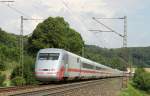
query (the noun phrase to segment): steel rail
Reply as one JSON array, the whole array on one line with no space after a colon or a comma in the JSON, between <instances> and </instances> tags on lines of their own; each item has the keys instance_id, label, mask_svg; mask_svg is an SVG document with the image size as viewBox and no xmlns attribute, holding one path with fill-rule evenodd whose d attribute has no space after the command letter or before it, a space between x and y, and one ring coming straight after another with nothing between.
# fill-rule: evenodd
<instances>
[{"instance_id":1,"label":"steel rail","mask_svg":"<svg viewBox=\"0 0 150 96\"><path fill-rule=\"evenodd\" d=\"M66 92L70 92L76 89L78 89L86 87L92 85L96 85L101 83L102 84L107 80L105 80L100 81L99 79L99 81L87 83L82 85L82 84L77 85L79 86L70 86L66 88L58 90L56 90L52 92L47 94L49 96L59 96L59 94L65 94Z\"/></svg>"},{"instance_id":2,"label":"steel rail","mask_svg":"<svg viewBox=\"0 0 150 96\"><path fill-rule=\"evenodd\" d=\"M0 96L3 96L8 93L12 93L18 91L29 89L31 89L39 87L39 86L44 87L49 86L47 85L27 85L25 86L16 86L8 87L4 87L0 88Z\"/></svg>"},{"instance_id":3,"label":"steel rail","mask_svg":"<svg viewBox=\"0 0 150 96\"><path fill-rule=\"evenodd\" d=\"M33 91L24 93L14 94L12 95L19 96L36 96L49 95L53 95L58 96L55 94L61 94L59 93L65 92L69 90L71 90L83 87L91 85L105 82L105 81L109 79L104 78L106 79L101 79L89 81L74 83L70 84L60 85L45 89L41 90Z\"/></svg>"}]
</instances>

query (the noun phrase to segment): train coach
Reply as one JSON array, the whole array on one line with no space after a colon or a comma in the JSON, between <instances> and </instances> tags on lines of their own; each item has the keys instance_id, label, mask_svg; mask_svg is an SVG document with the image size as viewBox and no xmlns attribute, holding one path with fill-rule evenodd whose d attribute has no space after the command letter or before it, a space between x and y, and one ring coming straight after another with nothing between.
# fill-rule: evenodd
<instances>
[{"instance_id":1,"label":"train coach","mask_svg":"<svg viewBox=\"0 0 150 96\"><path fill-rule=\"evenodd\" d=\"M109 67L103 65L90 60L77 55L62 49L52 48L48 48L44 49L41 49L38 53L36 59L35 70L36 78L40 81L60 81L66 79L64 80L79 79L85 79L98 78L111 77L118 76L122 76L122 71L116 70L118 69L113 69Z\"/></svg>"}]
</instances>

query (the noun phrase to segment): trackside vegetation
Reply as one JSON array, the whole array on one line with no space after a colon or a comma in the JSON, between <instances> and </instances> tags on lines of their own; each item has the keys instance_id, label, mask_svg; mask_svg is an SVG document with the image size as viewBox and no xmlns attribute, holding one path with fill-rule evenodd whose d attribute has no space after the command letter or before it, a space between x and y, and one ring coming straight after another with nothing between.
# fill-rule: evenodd
<instances>
[{"instance_id":1,"label":"trackside vegetation","mask_svg":"<svg viewBox=\"0 0 150 96\"><path fill-rule=\"evenodd\" d=\"M120 96L150 96L150 73L145 71L143 68L137 68L135 72L135 74L128 86L128 88L127 88L122 91Z\"/></svg>"},{"instance_id":2,"label":"trackside vegetation","mask_svg":"<svg viewBox=\"0 0 150 96\"><path fill-rule=\"evenodd\" d=\"M146 91L150 93L150 73L145 71L143 68L138 68L135 72L135 74L132 81L133 81L132 85L137 88L141 90L142 90Z\"/></svg>"},{"instance_id":3,"label":"trackside vegetation","mask_svg":"<svg viewBox=\"0 0 150 96\"><path fill-rule=\"evenodd\" d=\"M24 63L23 68L24 66L23 73L23 77L20 63L19 49L20 51L19 42L19 35L11 34L5 31L0 28L0 87L3 86L19 86L33 84L37 84L38 82L35 78L34 71L35 57L38 51L42 48L61 48L79 55L83 54L82 53L82 49L84 46L84 49L85 57L92 60L111 67L114 68L122 70L126 70L125 65L127 61L132 62L133 66L137 66L150 67L150 60L149 62L150 54L150 47L138 48L128 48L129 57L131 57L131 59L127 59L127 60L123 57L122 48L116 49L111 49L101 48L96 46L90 45L85 45L81 35L77 31L70 27L68 22L65 21L63 17L49 17L41 23L40 22L34 30L31 36L24 36Z\"/></svg>"},{"instance_id":4,"label":"trackside vegetation","mask_svg":"<svg viewBox=\"0 0 150 96\"><path fill-rule=\"evenodd\" d=\"M120 96L150 96L150 94L144 91L138 89L129 84L128 87L128 88L122 90L122 93L121 91Z\"/></svg>"}]
</instances>

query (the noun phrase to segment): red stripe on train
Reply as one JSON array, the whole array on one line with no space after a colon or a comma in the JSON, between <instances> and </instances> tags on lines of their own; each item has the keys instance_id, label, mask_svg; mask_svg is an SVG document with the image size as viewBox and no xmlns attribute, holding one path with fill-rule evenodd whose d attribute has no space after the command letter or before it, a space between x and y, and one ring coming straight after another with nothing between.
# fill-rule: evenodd
<instances>
[{"instance_id":1,"label":"red stripe on train","mask_svg":"<svg viewBox=\"0 0 150 96\"><path fill-rule=\"evenodd\" d=\"M88 70L83 70L71 68L70 69L69 67L68 72L75 72L88 73L100 73L100 72Z\"/></svg>"},{"instance_id":2,"label":"red stripe on train","mask_svg":"<svg viewBox=\"0 0 150 96\"><path fill-rule=\"evenodd\" d=\"M83 70L72 68L70 68L66 71L71 72L75 72L88 73L95 73L108 74L112 74L109 72L99 71L87 70ZM59 71L58 73L57 71L57 75L60 80L64 75L65 70L63 66L62 66ZM38 74L56 74L53 72L45 72L47 73L43 72L35 72Z\"/></svg>"},{"instance_id":3,"label":"red stripe on train","mask_svg":"<svg viewBox=\"0 0 150 96\"><path fill-rule=\"evenodd\" d=\"M110 72L98 71L87 70L83 70L71 68L70 68L66 71L71 72L75 72L88 73L95 73L108 74L112 74Z\"/></svg>"}]
</instances>

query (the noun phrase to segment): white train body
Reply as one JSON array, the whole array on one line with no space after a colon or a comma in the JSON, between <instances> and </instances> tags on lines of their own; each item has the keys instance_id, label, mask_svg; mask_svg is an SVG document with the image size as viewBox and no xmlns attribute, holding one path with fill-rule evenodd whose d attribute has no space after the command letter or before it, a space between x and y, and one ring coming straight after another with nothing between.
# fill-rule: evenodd
<instances>
[{"instance_id":1,"label":"white train body","mask_svg":"<svg viewBox=\"0 0 150 96\"><path fill-rule=\"evenodd\" d=\"M86 59L82 57L72 53L64 50L62 49L50 48L46 48L48 49L42 49L38 52L36 60L35 70L36 78L41 81L57 81L65 79L74 79L79 78L77 79L94 78L111 77L118 76L122 76L122 71L116 70L118 69L113 69L109 67L103 65L92 61L88 59Z\"/></svg>"}]
</instances>

